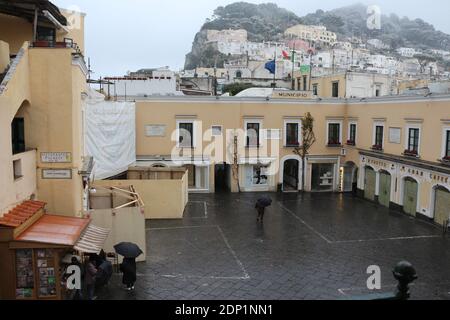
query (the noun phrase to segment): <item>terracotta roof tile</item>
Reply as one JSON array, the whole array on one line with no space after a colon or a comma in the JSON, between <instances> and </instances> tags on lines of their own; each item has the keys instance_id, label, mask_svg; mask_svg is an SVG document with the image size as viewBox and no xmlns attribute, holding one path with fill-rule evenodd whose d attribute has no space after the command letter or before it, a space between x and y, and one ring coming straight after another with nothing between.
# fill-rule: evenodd
<instances>
[{"instance_id":1,"label":"terracotta roof tile","mask_svg":"<svg viewBox=\"0 0 450 320\"><path fill-rule=\"evenodd\" d=\"M12 209L1 218L0 219L0 226L4 226L16 228L20 226L30 218L35 215L38 211L44 208L47 203L39 201L34 201L28 200L30 201L26 201Z\"/></svg>"}]
</instances>

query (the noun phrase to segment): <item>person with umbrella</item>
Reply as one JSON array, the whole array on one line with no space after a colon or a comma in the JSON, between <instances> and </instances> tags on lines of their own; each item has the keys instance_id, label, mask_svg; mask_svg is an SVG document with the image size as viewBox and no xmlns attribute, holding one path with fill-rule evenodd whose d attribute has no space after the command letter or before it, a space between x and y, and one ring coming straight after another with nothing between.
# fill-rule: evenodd
<instances>
[{"instance_id":1,"label":"person with umbrella","mask_svg":"<svg viewBox=\"0 0 450 320\"><path fill-rule=\"evenodd\" d=\"M263 222L264 218L265 210L265 208L271 206L272 202L272 199L269 197L265 196L257 200L255 207L256 210L257 208L258 214L257 221L259 222Z\"/></svg>"},{"instance_id":2,"label":"person with umbrella","mask_svg":"<svg viewBox=\"0 0 450 320\"><path fill-rule=\"evenodd\" d=\"M134 290L134 285L137 279L136 274L136 258L143 253L141 249L136 245L136 244L124 242L116 245L114 248L116 252L125 258L120 266L120 270L123 274L122 283L126 286L126 290L130 291Z\"/></svg>"}]
</instances>

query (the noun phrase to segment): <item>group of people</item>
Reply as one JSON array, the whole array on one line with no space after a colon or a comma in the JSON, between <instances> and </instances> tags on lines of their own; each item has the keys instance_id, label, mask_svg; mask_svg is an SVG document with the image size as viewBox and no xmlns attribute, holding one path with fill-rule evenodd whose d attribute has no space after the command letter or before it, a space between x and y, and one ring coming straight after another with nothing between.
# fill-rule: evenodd
<instances>
[{"instance_id":1,"label":"group of people","mask_svg":"<svg viewBox=\"0 0 450 320\"><path fill-rule=\"evenodd\" d=\"M73 265L77 266L81 271L81 279L82 285L81 289L70 290L68 299L73 300L83 300L84 296L83 291L85 294L87 300L96 300L95 291L107 285L113 273L113 268L111 262L107 260L106 253L102 250L100 254L90 254L85 256L84 264L81 263L80 258L74 255L71 259L71 263L67 266ZM123 274L123 278L122 281L127 291L133 291L136 280L136 262L134 258L125 258L120 266L120 270Z\"/></svg>"}]
</instances>

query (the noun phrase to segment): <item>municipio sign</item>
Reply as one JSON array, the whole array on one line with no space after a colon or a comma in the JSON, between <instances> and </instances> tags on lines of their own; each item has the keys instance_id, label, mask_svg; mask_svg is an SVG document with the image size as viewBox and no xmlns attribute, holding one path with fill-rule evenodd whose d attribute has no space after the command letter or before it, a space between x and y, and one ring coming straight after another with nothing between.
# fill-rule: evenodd
<instances>
[{"instance_id":1,"label":"municipio sign","mask_svg":"<svg viewBox=\"0 0 450 320\"><path fill-rule=\"evenodd\" d=\"M272 93L272 98L285 99L312 99L312 91L290 91L274 90L273 95Z\"/></svg>"}]
</instances>

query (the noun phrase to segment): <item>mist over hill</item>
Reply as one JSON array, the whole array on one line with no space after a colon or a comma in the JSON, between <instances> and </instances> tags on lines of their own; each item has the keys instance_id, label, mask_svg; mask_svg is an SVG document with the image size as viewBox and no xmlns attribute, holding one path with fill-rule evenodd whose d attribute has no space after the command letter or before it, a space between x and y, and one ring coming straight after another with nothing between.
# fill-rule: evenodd
<instances>
[{"instance_id":1,"label":"mist over hill","mask_svg":"<svg viewBox=\"0 0 450 320\"><path fill-rule=\"evenodd\" d=\"M362 4L356 4L327 11L321 10L300 17L290 10L280 7L273 3L259 4L259 5L243 2L236 2L225 7L221 6L214 10L213 15L207 19L199 32L195 36L191 52L186 55L185 69L193 69L198 66L211 67L216 66L221 67L229 57L221 53L207 42L206 30L245 29L248 33L248 40L253 42L272 41L282 41L284 37L284 31L288 28L297 24L316 25L322 25L337 34L339 40L346 40L353 37L358 37L364 41L369 39L376 38L391 46L393 50L400 47L410 47L418 49L432 49L450 50L450 35L444 33L435 29L433 25L420 19L411 19L393 14L381 16L381 30L370 30L367 26L367 6Z\"/></svg>"}]
</instances>

